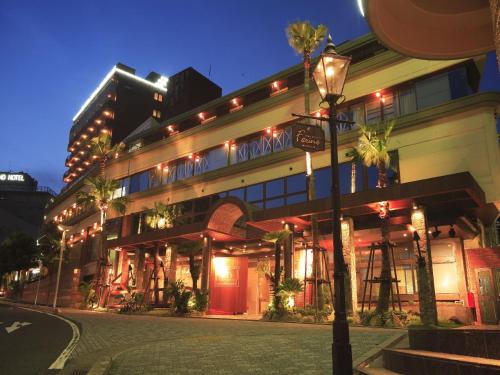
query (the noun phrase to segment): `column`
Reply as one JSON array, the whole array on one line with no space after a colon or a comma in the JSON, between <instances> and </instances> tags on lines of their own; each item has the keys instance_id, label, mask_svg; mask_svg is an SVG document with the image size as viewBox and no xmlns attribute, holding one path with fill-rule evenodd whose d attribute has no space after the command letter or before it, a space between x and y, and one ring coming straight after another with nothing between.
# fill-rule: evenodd
<instances>
[{"instance_id":1,"label":"column","mask_svg":"<svg viewBox=\"0 0 500 375\"><path fill-rule=\"evenodd\" d=\"M201 286L201 290L204 294L208 291L209 283L209 276L211 269L212 247L212 237L205 235L203 237L202 260L202 265Z\"/></svg>"}]
</instances>

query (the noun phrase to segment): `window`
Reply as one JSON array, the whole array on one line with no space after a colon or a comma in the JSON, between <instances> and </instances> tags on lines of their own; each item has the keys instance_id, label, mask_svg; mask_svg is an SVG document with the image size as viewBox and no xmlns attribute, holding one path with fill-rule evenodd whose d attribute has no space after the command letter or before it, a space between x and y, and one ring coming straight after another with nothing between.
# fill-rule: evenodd
<instances>
[{"instance_id":1,"label":"window","mask_svg":"<svg viewBox=\"0 0 500 375\"><path fill-rule=\"evenodd\" d=\"M270 181L266 183L266 198L271 198L284 195L285 191L284 190L284 180L283 178L275 180L271 181Z\"/></svg>"},{"instance_id":2,"label":"window","mask_svg":"<svg viewBox=\"0 0 500 375\"><path fill-rule=\"evenodd\" d=\"M130 192L131 194L137 192L144 191L148 189L149 179L149 171L139 173L135 174L130 177Z\"/></svg>"},{"instance_id":3,"label":"window","mask_svg":"<svg viewBox=\"0 0 500 375\"><path fill-rule=\"evenodd\" d=\"M189 159L184 159L178 163L177 170L177 179L180 180L193 176L193 169L194 165L193 160Z\"/></svg>"},{"instance_id":4,"label":"window","mask_svg":"<svg viewBox=\"0 0 500 375\"><path fill-rule=\"evenodd\" d=\"M415 88L412 86L407 88L401 89L398 94L399 108L399 113L402 115L408 114L416 112L417 108L416 103L416 97Z\"/></svg>"},{"instance_id":5,"label":"window","mask_svg":"<svg viewBox=\"0 0 500 375\"><path fill-rule=\"evenodd\" d=\"M273 135L273 152L280 152L292 147L291 132L291 127L290 127L280 130L276 130Z\"/></svg>"},{"instance_id":6,"label":"window","mask_svg":"<svg viewBox=\"0 0 500 375\"><path fill-rule=\"evenodd\" d=\"M264 185L262 184L255 184L257 185L252 185L246 188L246 200L249 202L262 201L264 196Z\"/></svg>"},{"instance_id":7,"label":"window","mask_svg":"<svg viewBox=\"0 0 500 375\"><path fill-rule=\"evenodd\" d=\"M451 99L450 86L448 76L448 74L442 74L442 75L431 77L416 83L416 87L417 107L419 110L442 103Z\"/></svg>"},{"instance_id":8,"label":"window","mask_svg":"<svg viewBox=\"0 0 500 375\"><path fill-rule=\"evenodd\" d=\"M149 181L149 187L152 188L156 187L161 185L162 179L162 169L161 167L159 168L154 168L150 170Z\"/></svg>"},{"instance_id":9,"label":"window","mask_svg":"<svg viewBox=\"0 0 500 375\"><path fill-rule=\"evenodd\" d=\"M459 293L458 286L455 252L455 243L451 241L431 241L431 249L433 265L434 284L436 293Z\"/></svg>"},{"instance_id":10,"label":"window","mask_svg":"<svg viewBox=\"0 0 500 375\"><path fill-rule=\"evenodd\" d=\"M152 116L155 118L160 119L161 117L161 111L154 109L153 112Z\"/></svg>"},{"instance_id":11,"label":"window","mask_svg":"<svg viewBox=\"0 0 500 375\"><path fill-rule=\"evenodd\" d=\"M172 183L176 181L176 176L177 168L176 164L172 163L171 162L168 166L163 169L163 178L162 183L164 184L168 184Z\"/></svg>"},{"instance_id":12,"label":"window","mask_svg":"<svg viewBox=\"0 0 500 375\"><path fill-rule=\"evenodd\" d=\"M209 151L206 155L207 166L206 170L209 171L214 170L228 166L228 149L224 146L220 146Z\"/></svg>"},{"instance_id":13,"label":"window","mask_svg":"<svg viewBox=\"0 0 500 375\"><path fill-rule=\"evenodd\" d=\"M162 102L163 100L163 95L159 93L154 93L154 100L159 101L157 102Z\"/></svg>"},{"instance_id":14,"label":"window","mask_svg":"<svg viewBox=\"0 0 500 375\"><path fill-rule=\"evenodd\" d=\"M451 97L453 99L465 96L470 94L472 90L469 85L467 79L467 75L465 67L461 67L461 68L454 70L449 73L449 81L450 85Z\"/></svg>"},{"instance_id":15,"label":"window","mask_svg":"<svg viewBox=\"0 0 500 375\"><path fill-rule=\"evenodd\" d=\"M315 198L317 199L326 198L331 196L331 167L323 168L314 171L315 183Z\"/></svg>"}]
</instances>

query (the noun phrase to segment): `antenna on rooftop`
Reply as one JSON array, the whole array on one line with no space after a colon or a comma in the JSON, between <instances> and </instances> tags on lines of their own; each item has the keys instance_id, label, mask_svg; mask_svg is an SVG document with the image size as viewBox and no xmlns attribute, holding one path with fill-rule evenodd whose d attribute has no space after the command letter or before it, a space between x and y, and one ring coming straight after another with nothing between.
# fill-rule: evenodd
<instances>
[{"instance_id":1,"label":"antenna on rooftop","mask_svg":"<svg viewBox=\"0 0 500 375\"><path fill-rule=\"evenodd\" d=\"M208 77L212 76L211 75L211 70L212 68L210 63L209 68Z\"/></svg>"}]
</instances>

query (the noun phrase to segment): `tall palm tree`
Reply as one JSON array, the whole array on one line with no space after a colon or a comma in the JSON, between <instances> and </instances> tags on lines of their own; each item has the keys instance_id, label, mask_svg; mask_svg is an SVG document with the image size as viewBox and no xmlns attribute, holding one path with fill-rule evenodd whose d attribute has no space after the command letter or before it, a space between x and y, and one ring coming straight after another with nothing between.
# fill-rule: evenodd
<instances>
[{"instance_id":1,"label":"tall palm tree","mask_svg":"<svg viewBox=\"0 0 500 375\"><path fill-rule=\"evenodd\" d=\"M197 262L195 258L197 255L201 254L203 247L203 242L199 240L197 241L188 241L181 243L177 246L177 254L182 255L188 257L189 263L189 268L192 280L193 288L194 293L198 293L198 280L200 276L201 266L200 262Z\"/></svg>"},{"instance_id":2,"label":"tall palm tree","mask_svg":"<svg viewBox=\"0 0 500 375\"><path fill-rule=\"evenodd\" d=\"M321 24L316 27L312 26L309 21L298 21L287 25L286 32L290 46L299 54L303 55L304 75L304 107L305 115L311 114L309 90L310 92L310 72L311 58L312 54L318 47L324 39L327 33L327 27ZM318 250L319 245L317 217L313 214L311 219L313 250L313 260L314 276L316 280L321 266L320 254ZM311 171L308 177L308 199L312 201L315 197L315 185L311 154L306 151L306 159L307 171ZM313 299L314 305L321 309L323 308L323 300L321 287L312 294L319 297Z\"/></svg>"},{"instance_id":3,"label":"tall palm tree","mask_svg":"<svg viewBox=\"0 0 500 375\"><path fill-rule=\"evenodd\" d=\"M123 142L113 145L110 133L102 133L95 137L90 140L90 151L93 158L99 160L99 172L100 176L104 177L105 169L108 160L117 156L117 154L123 150L125 146Z\"/></svg>"},{"instance_id":4,"label":"tall palm tree","mask_svg":"<svg viewBox=\"0 0 500 375\"><path fill-rule=\"evenodd\" d=\"M95 279L98 284L101 280L102 274L102 270L107 263L108 257L107 250L105 247L105 239L106 237L105 226L108 210L110 208L122 215L125 213L128 201L128 197L122 197L114 198L114 193L120 186L119 182L115 180L105 178L101 175L94 177L90 177L85 180L85 185L88 186L88 191L81 190L76 193L76 204L85 207L95 206L100 212L100 223L101 227L100 246L100 259Z\"/></svg>"},{"instance_id":5,"label":"tall palm tree","mask_svg":"<svg viewBox=\"0 0 500 375\"><path fill-rule=\"evenodd\" d=\"M388 149L388 145L395 122L392 120L388 121L384 121L374 126L364 125L360 125L360 135L357 146L349 151L346 155L356 161L360 161L367 167L375 166L378 170L378 177L377 188L383 188L387 187L387 171L390 166L390 157ZM378 204L379 216L381 220L380 228L381 230L381 242L382 264L380 278L381 280L378 300L376 310L380 313L388 311L391 286L391 274L389 252L389 224L390 214L388 201L380 201Z\"/></svg>"},{"instance_id":6,"label":"tall palm tree","mask_svg":"<svg viewBox=\"0 0 500 375\"><path fill-rule=\"evenodd\" d=\"M281 230L279 231L275 231L269 232L264 235L262 239L263 241L270 242L274 243L275 247L275 270L273 279L272 283L273 283L274 298L273 303L276 310L280 309L282 306L278 288L280 284L281 280L281 246L284 245L291 233L289 230Z\"/></svg>"}]
</instances>

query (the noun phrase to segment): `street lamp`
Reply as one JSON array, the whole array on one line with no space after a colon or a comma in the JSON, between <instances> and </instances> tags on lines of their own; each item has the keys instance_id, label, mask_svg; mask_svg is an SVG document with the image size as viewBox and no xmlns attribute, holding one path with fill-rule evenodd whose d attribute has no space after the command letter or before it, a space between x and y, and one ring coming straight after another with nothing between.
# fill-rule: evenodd
<instances>
[{"instance_id":1,"label":"street lamp","mask_svg":"<svg viewBox=\"0 0 500 375\"><path fill-rule=\"evenodd\" d=\"M328 103L329 109L328 123L330 135L331 169L332 188L331 193L333 229L334 277L335 298L334 303L333 341L332 348L333 373L337 375L352 374L352 351L349 339L349 329L346 317L346 308L344 279L345 267L341 238L340 190L339 186L338 165L337 134L336 103L343 97L342 93L351 59L350 57L338 55L332 42L331 36L329 36L327 45L321 55L318 63L313 72L313 76L323 102Z\"/></svg>"},{"instance_id":2,"label":"street lamp","mask_svg":"<svg viewBox=\"0 0 500 375\"><path fill-rule=\"evenodd\" d=\"M66 247L66 232L67 232L69 228L63 225L59 224L57 227L62 233L61 243L60 250L58 266L58 269L56 281L56 286L54 296L53 305L53 309L55 310L57 306L57 301L59 288L61 271L62 265L63 254Z\"/></svg>"}]
</instances>

